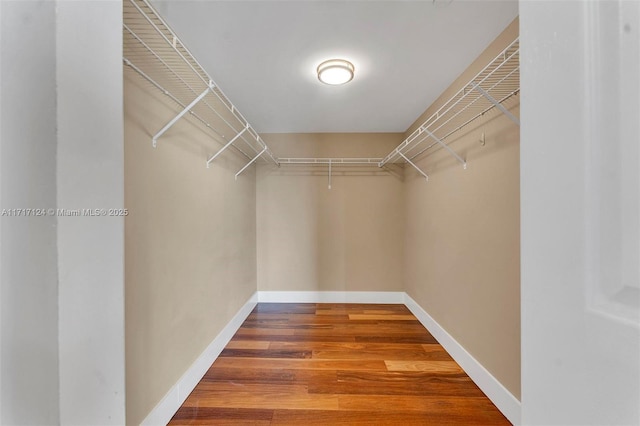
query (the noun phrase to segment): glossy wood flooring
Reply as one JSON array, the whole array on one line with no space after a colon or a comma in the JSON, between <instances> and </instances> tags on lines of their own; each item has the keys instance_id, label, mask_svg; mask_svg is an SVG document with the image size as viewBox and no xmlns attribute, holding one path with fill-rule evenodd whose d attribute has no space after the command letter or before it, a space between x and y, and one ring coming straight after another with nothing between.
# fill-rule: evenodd
<instances>
[{"instance_id":1,"label":"glossy wood flooring","mask_svg":"<svg viewBox=\"0 0 640 426\"><path fill-rule=\"evenodd\" d=\"M318 304L272 304L260 303L256 307L171 421L171 425L203 424L272 425L510 425L506 419L408 310L404 305Z\"/></svg>"}]
</instances>

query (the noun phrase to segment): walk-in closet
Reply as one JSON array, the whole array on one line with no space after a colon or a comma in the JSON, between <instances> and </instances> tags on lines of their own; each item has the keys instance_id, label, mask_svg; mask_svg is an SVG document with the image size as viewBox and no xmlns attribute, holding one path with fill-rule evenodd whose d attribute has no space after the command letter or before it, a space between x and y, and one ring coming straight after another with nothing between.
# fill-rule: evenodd
<instances>
[{"instance_id":1,"label":"walk-in closet","mask_svg":"<svg viewBox=\"0 0 640 426\"><path fill-rule=\"evenodd\" d=\"M383 313L382 303L406 305L416 316L402 326L385 316L354 326L366 335L391 327L411 345L429 342L406 334L422 320L450 352L458 349L457 362L488 371L471 379L492 381L489 398L505 400L499 409L514 421L520 391L519 228L519 36L516 3L471 5L442 2L395 4L336 3L190 4L128 0L124 2L123 51L125 126L125 201L131 212L126 221L126 299L134 301L128 310L127 347L128 415L135 424L157 410L171 388L179 401L187 397L192 376L194 361L208 367L215 357L211 346L222 329L233 335L232 318L257 303L372 303L371 312ZM468 23L485 6L497 16L474 32L488 42L456 53L454 42L439 41L454 59L441 58L441 67L464 63L444 77L437 67L438 58L415 61L412 78L419 74L414 92L433 92L429 75L443 81L429 102L410 109L395 105L394 91L406 91L406 84L390 81L375 94L363 94L394 76L393 65L406 72L405 64L375 63L376 58L390 56L390 46L407 40L400 28L417 36L413 14L421 13L434 28L458 20ZM249 342L235 337L219 356L218 365L242 350L245 369L262 358L301 356L304 352L281 349L282 343L306 330L322 334L322 322L287 329L285 320L278 328L265 330L271 340ZM352 49L352 81L338 87L322 83L305 65L313 59L329 60ZM227 34L212 51L240 50L223 61L237 96L252 110L253 120L218 81L205 45L218 42L212 33ZM287 424L276 410L287 407L287 384L263 385L248 382L264 400L257 408L274 410L272 424ZM224 392L209 380L210 395L223 393L216 406L236 409L232 415L247 419L244 409L254 409L249 395ZM304 393L310 407L339 410L338 416L350 416L349 403L326 405L326 391ZM286 33L302 24L332 27L343 39L328 33L325 41L299 29L298 37ZM261 62L262 72L248 73L252 66L234 59L258 54L266 49L275 63ZM269 76L284 63L294 70L287 86ZM259 305L247 320L267 328L271 317ZM384 102L367 109L369 118L358 115L358 96ZM361 19L369 30L349 41L349 23ZM281 97L315 117L283 116L288 107ZM405 354L380 352L381 362L408 362ZM221 15L232 21L244 16L246 28L239 30L212 17ZM408 61L420 54L405 48L393 60ZM323 351L312 345L306 357L322 362ZM466 391L443 388L441 398L464 395ZM425 365L420 380L441 380ZM210 16L213 31L199 28L205 23L194 16ZM421 396L435 402L433 394L397 396L397 402ZM280 348L276 355L259 350L260 343ZM257 49L244 46L246 38L257 44L260 32L265 38ZM347 358L381 348L370 343ZM383 421L385 404L372 397L370 404L380 406ZM275 48L269 37L289 38ZM384 115L397 115L397 108L409 116L393 120ZM383 45L375 41L396 36L399 40ZM430 417L428 409L407 422ZM387 32L372 29L386 23ZM324 48L319 57L312 45ZM257 86L277 86L260 92ZM293 384L313 388L308 381ZM335 115L350 116L353 124ZM458 422L477 421L463 416ZM471 34L460 38L470 44Z\"/></svg>"},{"instance_id":2,"label":"walk-in closet","mask_svg":"<svg viewBox=\"0 0 640 426\"><path fill-rule=\"evenodd\" d=\"M0 425L177 425L190 424L319 425L478 424L482 425L640 425L640 144L640 2L625 0L418 0L414 1L306 0L0 0Z\"/></svg>"}]
</instances>

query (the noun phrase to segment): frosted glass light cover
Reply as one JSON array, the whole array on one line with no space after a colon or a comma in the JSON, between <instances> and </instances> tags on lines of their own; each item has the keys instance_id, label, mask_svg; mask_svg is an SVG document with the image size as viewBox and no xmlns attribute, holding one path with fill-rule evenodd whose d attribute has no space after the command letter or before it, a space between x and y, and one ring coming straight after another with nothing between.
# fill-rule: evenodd
<instances>
[{"instance_id":1,"label":"frosted glass light cover","mask_svg":"<svg viewBox=\"0 0 640 426\"><path fill-rule=\"evenodd\" d=\"M352 80L354 75L354 65L348 61L339 59L333 59L321 63L318 67L317 70L318 79L325 84L334 85L339 85L344 84Z\"/></svg>"}]
</instances>

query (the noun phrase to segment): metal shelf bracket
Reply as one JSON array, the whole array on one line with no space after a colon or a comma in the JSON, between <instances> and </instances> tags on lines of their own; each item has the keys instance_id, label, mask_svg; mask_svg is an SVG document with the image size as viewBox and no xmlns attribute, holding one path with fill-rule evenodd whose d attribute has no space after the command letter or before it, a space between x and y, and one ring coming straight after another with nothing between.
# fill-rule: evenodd
<instances>
[{"instance_id":1,"label":"metal shelf bracket","mask_svg":"<svg viewBox=\"0 0 640 426\"><path fill-rule=\"evenodd\" d=\"M157 145L157 139L161 136L179 120L186 114L211 91L215 87L212 81L209 81L209 84L207 88L188 105L175 117L166 124L152 139L152 142L154 149Z\"/></svg>"},{"instance_id":2,"label":"metal shelf bracket","mask_svg":"<svg viewBox=\"0 0 640 426\"><path fill-rule=\"evenodd\" d=\"M398 152L399 155L405 159L408 164L409 164L418 171L421 175L425 177L425 180L428 181L429 179L428 175L424 172L414 163L401 152Z\"/></svg>"},{"instance_id":3,"label":"metal shelf bracket","mask_svg":"<svg viewBox=\"0 0 640 426\"><path fill-rule=\"evenodd\" d=\"M237 180L238 176L246 169L252 164L267 150L266 145L258 155L257 155L239 171L237 172L235 176L235 180Z\"/></svg>"},{"instance_id":4,"label":"metal shelf bracket","mask_svg":"<svg viewBox=\"0 0 640 426\"><path fill-rule=\"evenodd\" d=\"M215 154L207 160L206 166L209 168L211 162L215 160L218 156L235 142L243 133L249 129L249 125L247 122L247 125L228 142Z\"/></svg>"},{"instance_id":5,"label":"metal shelf bracket","mask_svg":"<svg viewBox=\"0 0 640 426\"><path fill-rule=\"evenodd\" d=\"M506 116L519 126L520 126L520 120L516 117L509 111L499 102L494 98L485 90L478 84L473 84L471 87L479 92Z\"/></svg>"},{"instance_id":6,"label":"metal shelf bracket","mask_svg":"<svg viewBox=\"0 0 640 426\"><path fill-rule=\"evenodd\" d=\"M461 157L446 144L439 138L434 135L431 131L424 127L420 127L420 132L424 132L430 137L443 147L445 149L457 160L463 165L463 169L467 169L467 164L465 160Z\"/></svg>"}]
</instances>

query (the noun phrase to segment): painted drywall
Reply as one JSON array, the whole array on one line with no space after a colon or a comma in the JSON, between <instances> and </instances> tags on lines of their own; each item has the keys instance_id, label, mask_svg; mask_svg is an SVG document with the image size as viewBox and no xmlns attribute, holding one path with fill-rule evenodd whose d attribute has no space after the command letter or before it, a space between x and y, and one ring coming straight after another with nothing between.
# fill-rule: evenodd
<instances>
[{"instance_id":1,"label":"painted drywall","mask_svg":"<svg viewBox=\"0 0 640 426\"><path fill-rule=\"evenodd\" d=\"M125 65L124 95L125 115L125 203L129 211L125 221L126 342L127 424L139 424L188 369L256 290L256 220L255 172L252 166L235 181L233 175L246 164L245 157L233 150L226 151L207 168L206 160L221 147L221 143L212 138L212 133L197 121L187 118L181 120L159 139L157 149L152 147L151 137L179 112L181 108Z\"/></svg>"},{"instance_id":2,"label":"painted drywall","mask_svg":"<svg viewBox=\"0 0 640 426\"><path fill-rule=\"evenodd\" d=\"M122 53L122 3L115 1L59 1L56 5L56 57L58 142L57 161L57 200L59 209L101 209L100 216L59 216L57 228L59 269L59 340L60 424L87 424L120 425L124 423L124 217L118 214L124 206L124 167L122 87L121 57Z\"/></svg>"},{"instance_id":3,"label":"painted drywall","mask_svg":"<svg viewBox=\"0 0 640 426\"><path fill-rule=\"evenodd\" d=\"M119 64L122 49L120 31L122 15L119 2L2 2L2 209L43 209L25 217L11 217L11 211L2 217L2 424L123 424L124 415L123 222L122 218L62 217L58 209L123 207L123 172L121 70Z\"/></svg>"},{"instance_id":4,"label":"painted drywall","mask_svg":"<svg viewBox=\"0 0 640 426\"><path fill-rule=\"evenodd\" d=\"M638 75L640 71L640 7L637 2L555 2L521 1L522 103L521 199L522 205L522 424L530 425L640 425L640 347L639 236L640 174L637 167L640 105Z\"/></svg>"},{"instance_id":5,"label":"painted drywall","mask_svg":"<svg viewBox=\"0 0 640 426\"><path fill-rule=\"evenodd\" d=\"M443 149L433 149L416 162L429 175L429 182L411 168L406 170L406 200L405 291L518 399L520 395L520 346L519 179L519 127L495 109L459 131L449 145L467 160L467 171ZM514 21L418 120L408 131L413 130L518 36L518 22ZM507 101L508 108L517 116L519 100L517 96ZM485 145L479 143L484 132Z\"/></svg>"},{"instance_id":6,"label":"painted drywall","mask_svg":"<svg viewBox=\"0 0 640 426\"><path fill-rule=\"evenodd\" d=\"M262 291L401 291L403 282L403 261L404 197L402 170L385 171L375 167L332 167L331 189L328 189L328 166L276 166L266 165L258 167L257 188L257 224L258 288ZM263 138L275 154L281 157L384 157L401 141L402 134L351 134L264 134Z\"/></svg>"},{"instance_id":7,"label":"painted drywall","mask_svg":"<svg viewBox=\"0 0 640 426\"><path fill-rule=\"evenodd\" d=\"M58 311L57 290L56 219L54 215L36 216L14 216L9 212L0 217L2 244L0 255L1 311L2 315L0 332L1 424L55 424L59 423L58 402ZM0 132L0 209L56 208L56 111L55 2L2 1L1 6L0 43L0 109L1 113Z\"/></svg>"}]
</instances>

